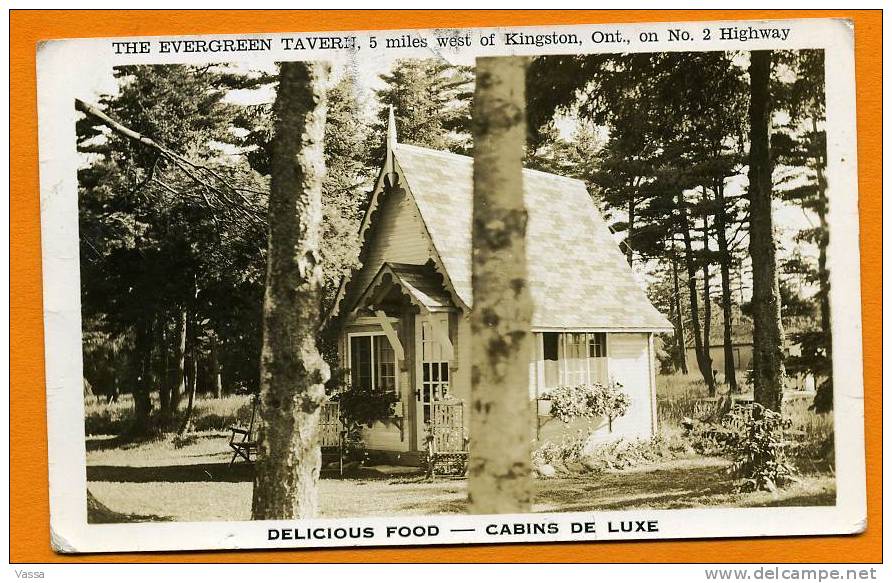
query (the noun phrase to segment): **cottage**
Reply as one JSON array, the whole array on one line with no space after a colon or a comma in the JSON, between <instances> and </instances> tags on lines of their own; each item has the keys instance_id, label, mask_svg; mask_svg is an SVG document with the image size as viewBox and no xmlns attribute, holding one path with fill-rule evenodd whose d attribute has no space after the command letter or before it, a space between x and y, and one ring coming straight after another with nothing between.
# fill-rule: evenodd
<instances>
[{"instance_id":1,"label":"cottage","mask_svg":"<svg viewBox=\"0 0 892 583\"><path fill-rule=\"evenodd\" d=\"M472 307L471 262L472 158L397 142L392 118L387 137L386 157L360 229L362 266L342 282L334 306L326 320L339 330L339 353L353 384L396 393L400 398L393 421L378 424L366 432L365 443L369 449L392 452L402 460L413 460L424 449L434 404L445 400L468 403L471 386L471 364L469 311ZM535 351L529 366L529 396L534 401L554 387L615 380L632 399L628 414L597 431L605 437L650 436L656 425L653 333L671 330L671 324L648 302L582 181L532 170L524 170L524 194L528 212L528 259L529 283L535 307L532 323ZM530 418L540 436L561 430L564 424L544 418ZM544 414L542 403L534 402L532 409Z\"/></svg>"}]
</instances>

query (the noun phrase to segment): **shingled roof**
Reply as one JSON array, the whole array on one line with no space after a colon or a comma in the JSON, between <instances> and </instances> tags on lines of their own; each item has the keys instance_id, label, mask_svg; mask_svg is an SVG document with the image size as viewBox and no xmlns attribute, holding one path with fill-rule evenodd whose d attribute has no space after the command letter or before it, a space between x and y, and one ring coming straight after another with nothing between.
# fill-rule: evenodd
<instances>
[{"instance_id":1,"label":"shingled roof","mask_svg":"<svg viewBox=\"0 0 892 583\"><path fill-rule=\"evenodd\" d=\"M634 277L603 219L597 210L583 182L551 174L524 169L524 194L529 217L527 239L528 279L534 303L533 329L614 329L652 331L671 329L671 324L655 309ZM471 275L471 225L473 186L473 158L405 144L393 144L395 161L416 204L455 293L469 307L472 302Z\"/></svg>"}]
</instances>

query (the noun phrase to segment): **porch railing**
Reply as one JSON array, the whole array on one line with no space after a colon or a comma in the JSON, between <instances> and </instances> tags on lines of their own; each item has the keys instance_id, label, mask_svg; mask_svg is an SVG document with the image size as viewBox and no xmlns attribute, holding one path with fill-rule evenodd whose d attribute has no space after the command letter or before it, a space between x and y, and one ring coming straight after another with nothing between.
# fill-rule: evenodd
<instances>
[{"instance_id":1,"label":"porch railing","mask_svg":"<svg viewBox=\"0 0 892 583\"><path fill-rule=\"evenodd\" d=\"M467 469L468 457L468 439L465 432L464 411L464 405L462 401L443 401L431 403L431 417L428 425L427 448L427 465L428 475L443 474L464 475Z\"/></svg>"}]
</instances>

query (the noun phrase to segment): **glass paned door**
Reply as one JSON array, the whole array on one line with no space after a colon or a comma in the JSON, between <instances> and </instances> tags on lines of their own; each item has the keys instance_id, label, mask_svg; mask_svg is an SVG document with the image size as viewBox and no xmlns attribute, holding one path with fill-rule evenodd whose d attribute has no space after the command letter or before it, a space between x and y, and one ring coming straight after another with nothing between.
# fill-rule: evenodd
<instances>
[{"instance_id":1,"label":"glass paned door","mask_svg":"<svg viewBox=\"0 0 892 583\"><path fill-rule=\"evenodd\" d=\"M432 414L432 404L437 401L445 400L449 397L450 381L450 371L449 362L445 359L441 345L436 337L432 323L427 319L422 319L420 327L419 350L420 362L416 393L416 416L418 448L424 449ZM439 324L444 330L448 330L448 316L432 316L439 319Z\"/></svg>"}]
</instances>

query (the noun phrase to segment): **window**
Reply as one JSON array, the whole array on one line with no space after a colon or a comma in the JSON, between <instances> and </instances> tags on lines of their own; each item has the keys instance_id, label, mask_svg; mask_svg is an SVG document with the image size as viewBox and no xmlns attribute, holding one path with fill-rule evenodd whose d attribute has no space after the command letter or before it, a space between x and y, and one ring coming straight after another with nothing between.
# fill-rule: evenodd
<instances>
[{"instance_id":1,"label":"window","mask_svg":"<svg viewBox=\"0 0 892 583\"><path fill-rule=\"evenodd\" d=\"M595 333L573 332L561 333L545 331L542 335L542 380L545 390L561 385L574 386L585 384L607 382L607 334L602 332Z\"/></svg>"},{"instance_id":2,"label":"window","mask_svg":"<svg viewBox=\"0 0 892 583\"><path fill-rule=\"evenodd\" d=\"M366 390L391 391L397 391L397 380L395 352L387 337L382 334L373 333L371 334L349 334L349 353L351 384L355 387L360 387Z\"/></svg>"},{"instance_id":3,"label":"window","mask_svg":"<svg viewBox=\"0 0 892 583\"><path fill-rule=\"evenodd\" d=\"M543 343L544 359L547 360L557 361L558 359L559 333L547 332L543 334Z\"/></svg>"},{"instance_id":4,"label":"window","mask_svg":"<svg viewBox=\"0 0 892 583\"><path fill-rule=\"evenodd\" d=\"M586 335L589 337L589 358L603 358L607 356L606 349L606 333L594 333Z\"/></svg>"},{"instance_id":5,"label":"window","mask_svg":"<svg viewBox=\"0 0 892 583\"><path fill-rule=\"evenodd\" d=\"M569 386L575 386L589 383L587 351L587 335L583 333L568 333L563 335L564 343L563 374L562 384Z\"/></svg>"}]
</instances>

